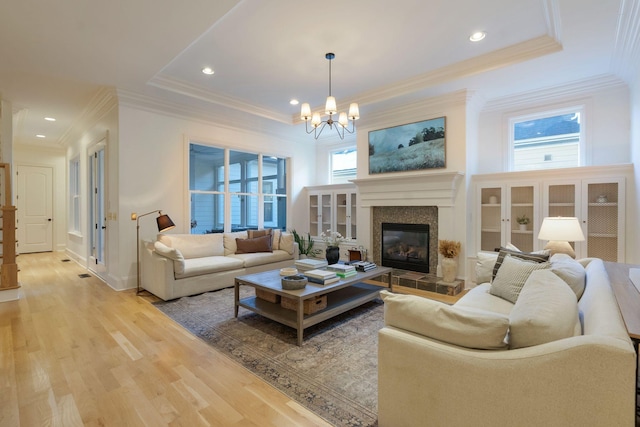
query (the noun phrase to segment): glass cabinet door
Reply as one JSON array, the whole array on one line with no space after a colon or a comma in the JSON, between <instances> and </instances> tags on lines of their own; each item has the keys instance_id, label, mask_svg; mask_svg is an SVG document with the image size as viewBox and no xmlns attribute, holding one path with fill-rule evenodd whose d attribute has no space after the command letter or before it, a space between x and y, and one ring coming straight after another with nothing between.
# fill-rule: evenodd
<instances>
[{"instance_id":1,"label":"glass cabinet door","mask_svg":"<svg viewBox=\"0 0 640 427\"><path fill-rule=\"evenodd\" d=\"M538 228L535 226L537 220L534 206L534 193L535 187L530 184L525 186L514 186L510 187L510 214L507 220L509 241L519 249L523 251L534 251L534 231Z\"/></svg>"},{"instance_id":2,"label":"glass cabinet door","mask_svg":"<svg viewBox=\"0 0 640 427\"><path fill-rule=\"evenodd\" d=\"M321 221L321 215L320 198L318 194L309 194L309 230L311 235L315 236L319 235L319 229Z\"/></svg>"},{"instance_id":3,"label":"glass cabinet door","mask_svg":"<svg viewBox=\"0 0 640 427\"><path fill-rule=\"evenodd\" d=\"M494 187L482 187L480 190L480 198L481 202L480 211L480 251L493 251L502 245L502 233L504 218L502 210L503 192L503 188L499 186Z\"/></svg>"},{"instance_id":4,"label":"glass cabinet door","mask_svg":"<svg viewBox=\"0 0 640 427\"><path fill-rule=\"evenodd\" d=\"M586 206L587 212L586 230L587 250L587 256L600 258L606 261L618 261L619 254L618 229L619 225L618 221L619 215L619 184L616 182L609 182L605 183L588 183L585 187Z\"/></svg>"}]
</instances>

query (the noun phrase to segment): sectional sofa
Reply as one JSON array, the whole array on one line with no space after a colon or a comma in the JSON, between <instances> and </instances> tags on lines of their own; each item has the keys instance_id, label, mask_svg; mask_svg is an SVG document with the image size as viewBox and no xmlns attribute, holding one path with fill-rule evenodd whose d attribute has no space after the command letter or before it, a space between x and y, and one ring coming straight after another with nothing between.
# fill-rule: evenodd
<instances>
[{"instance_id":1,"label":"sectional sofa","mask_svg":"<svg viewBox=\"0 0 640 427\"><path fill-rule=\"evenodd\" d=\"M385 326L379 333L379 375L378 406L380 427L431 426L635 426L635 397L636 355L622 319L602 259L571 260L567 255L556 255L534 267L532 261L518 260L507 253L498 269L495 254L486 261L480 260L477 273L485 282L472 289L452 306L419 297L382 292L385 308Z\"/></svg>"},{"instance_id":2,"label":"sectional sofa","mask_svg":"<svg viewBox=\"0 0 640 427\"><path fill-rule=\"evenodd\" d=\"M233 286L235 277L242 275L293 266L298 256L298 247L290 233L274 229L226 233L206 234L159 234L156 241L145 241L141 257L142 287L163 300L168 300Z\"/></svg>"}]
</instances>

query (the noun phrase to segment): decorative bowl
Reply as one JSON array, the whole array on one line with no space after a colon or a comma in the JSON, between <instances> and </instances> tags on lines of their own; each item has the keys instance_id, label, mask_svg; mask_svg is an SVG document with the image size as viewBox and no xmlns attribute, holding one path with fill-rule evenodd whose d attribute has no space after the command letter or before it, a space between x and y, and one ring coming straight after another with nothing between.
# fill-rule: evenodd
<instances>
[{"instance_id":1,"label":"decorative bowl","mask_svg":"<svg viewBox=\"0 0 640 427\"><path fill-rule=\"evenodd\" d=\"M281 280L282 289L287 290L295 290L302 289L306 286L307 282L307 278L302 275L293 275L291 276L284 276Z\"/></svg>"},{"instance_id":2,"label":"decorative bowl","mask_svg":"<svg viewBox=\"0 0 640 427\"><path fill-rule=\"evenodd\" d=\"M298 274L298 272L297 268L291 267L288 267L280 269L280 275L283 276L293 276Z\"/></svg>"}]
</instances>

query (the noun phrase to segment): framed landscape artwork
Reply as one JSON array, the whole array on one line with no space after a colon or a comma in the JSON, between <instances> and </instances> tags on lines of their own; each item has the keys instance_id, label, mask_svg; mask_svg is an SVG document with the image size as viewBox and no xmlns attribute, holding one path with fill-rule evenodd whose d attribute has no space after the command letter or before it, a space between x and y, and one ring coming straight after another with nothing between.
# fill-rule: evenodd
<instances>
[{"instance_id":1,"label":"framed landscape artwork","mask_svg":"<svg viewBox=\"0 0 640 427\"><path fill-rule=\"evenodd\" d=\"M440 168L445 168L445 117L440 117L419 122L407 124L369 132L369 173L372 174Z\"/></svg>"}]
</instances>

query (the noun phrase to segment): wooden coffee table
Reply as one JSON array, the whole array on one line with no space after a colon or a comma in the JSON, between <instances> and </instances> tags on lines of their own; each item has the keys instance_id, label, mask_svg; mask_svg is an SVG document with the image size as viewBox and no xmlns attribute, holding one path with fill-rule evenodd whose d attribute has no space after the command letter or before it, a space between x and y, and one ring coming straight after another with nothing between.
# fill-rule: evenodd
<instances>
[{"instance_id":1,"label":"wooden coffee table","mask_svg":"<svg viewBox=\"0 0 640 427\"><path fill-rule=\"evenodd\" d=\"M252 311L277 322L291 327L297 330L297 344L302 346L304 329L345 312L361 305L378 297L380 290L387 287L391 280L392 269L387 267L379 267L367 272L359 272L354 276L329 285L314 284L309 282L304 289L291 291L282 289L279 270L275 270L235 277L235 317L238 317L239 306ZM284 309L280 304L267 301L254 296L240 299L239 292L241 285L250 286L257 289L296 300L297 310ZM327 298L327 307L311 314L304 314L304 300L314 299L325 294ZM387 283L370 281L371 279L387 274Z\"/></svg>"}]
</instances>

